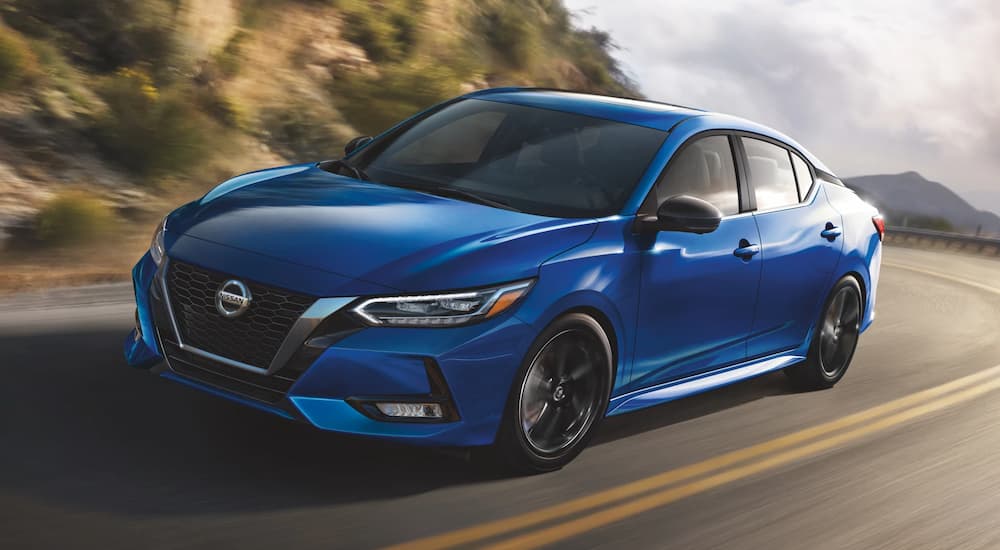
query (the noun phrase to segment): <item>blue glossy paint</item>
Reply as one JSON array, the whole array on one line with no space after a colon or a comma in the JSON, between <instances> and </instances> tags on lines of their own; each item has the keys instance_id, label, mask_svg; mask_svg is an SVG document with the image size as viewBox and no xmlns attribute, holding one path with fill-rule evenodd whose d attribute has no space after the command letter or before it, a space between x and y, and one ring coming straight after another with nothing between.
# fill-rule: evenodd
<instances>
[{"instance_id":1,"label":"blue glossy paint","mask_svg":"<svg viewBox=\"0 0 1000 550\"><path fill-rule=\"evenodd\" d=\"M484 322L452 328L361 328L341 338L317 356L279 405L266 404L163 370L164 377L279 415L306 421L322 429L431 445L486 445L493 441L513 383L532 342L550 322L569 311L587 311L606 327L615 352L615 377L609 414L617 414L697 393L787 366L805 357L822 304L835 281L846 274L857 277L865 291L864 329L872 324L882 248L870 218L877 212L844 187L820 181L803 205L771 212L747 212L724 219L717 231L703 235L671 232L636 234L635 215L668 162L684 143L709 130L752 132L781 141L804 156L817 170L830 171L803 147L772 129L734 117L647 102L538 90L499 89L473 93L469 97L583 114L670 131L620 213L599 219L561 219L516 212L335 175L308 164L259 171L234 178L168 216L165 243L168 257L254 281L318 297L360 297L455 290L533 278L534 286L516 307ZM400 423L377 420L360 413L347 400L355 396L392 395L419 398L433 391L425 365L434 364L446 382L460 419L444 423ZM132 271L142 338L128 337L124 351L131 365L145 367L162 360L149 294L157 267L147 253ZM743 239L760 246L760 253L746 260L732 255ZM832 243L820 235L829 221L843 230Z\"/></svg>"},{"instance_id":2,"label":"blue glossy paint","mask_svg":"<svg viewBox=\"0 0 1000 550\"><path fill-rule=\"evenodd\" d=\"M546 258L585 241L593 231L593 221L555 219L490 207L334 175L313 166L262 180L253 185L237 187L170 219L170 226L188 236L349 278L373 283L398 290L419 292L478 286L531 277L537 272L538 258Z\"/></svg>"},{"instance_id":3,"label":"blue glossy paint","mask_svg":"<svg viewBox=\"0 0 1000 550\"><path fill-rule=\"evenodd\" d=\"M759 244L757 224L751 215L725 218L716 231L708 235L662 231L650 237L651 244L639 253L642 268L639 286L639 308L636 326L636 347L632 386L644 387L744 361L747 357L746 342L754 321L763 262L761 253L744 260L733 255L742 240Z\"/></svg>"},{"instance_id":4,"label":"blue glossy paint","mask_svg":"<svg viewBox=\"0 0 1000 550\"><path fill-rule=\"evenodd\" d=\"M139 326L131 331L124 343L124 352L129 364L135 367L148 367L163 360L155 335L155 327L150 308L148 292L156 270L156 266L148 252L140 260L132 270L133 287L136 299L136 314ZM141 338L137 338L137 328L141 333Z\"/></svg>"},{"instance_id":5,"label":"blue glossy paint","mask_svg":"<svg viewBox=\"0 0 1000 550\"><path fill-rule=\"evenodd\" d=\"M843 224L840 214L827 201L825 186L816 186L812 195L802 205L770 212L753 213L760 233L762 274L758 297L759 302L747 351L749 358L794 348L808 338L827 295L827 291L835 283L834 275L837 264L842 255L843 239L837 237L831 241L821 235L829 223L839 229Z\"/></svg>"},{"instance_id":6,"label":"blue glossy paint","mask_svg":"<svg viewBox=\"0 0 1000 550\"><path fill-rule=\"evenodd\" d=\"M876 209L859 199L853 191L845 187L824 185L830 203L843 218L842 233L843 249L834 273L841 274L850 274L859 279L866 298L865 315L860 329L866 330L874 320L876 312L875 306L881 265L882 247L878 235L867 228L872 224L871 218Z\"/></svg>"}]
</instances>

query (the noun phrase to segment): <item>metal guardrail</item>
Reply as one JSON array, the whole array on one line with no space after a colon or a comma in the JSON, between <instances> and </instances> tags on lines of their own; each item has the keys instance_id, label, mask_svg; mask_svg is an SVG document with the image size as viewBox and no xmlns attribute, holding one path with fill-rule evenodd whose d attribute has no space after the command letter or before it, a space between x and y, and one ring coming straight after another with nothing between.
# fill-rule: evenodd
<instances>
[{"instance_id":1,"label":"metal guardrail","mask_svg":"<svg viewBox=\"0 0 1000 550\"><path fill-rule=\"evenodd\" d=\"M885 241L892 244L915 246L920 245L933 248L953 250L995 256L1000 256L1000 239L927 230L899 227L887 227Z\"/></svg>"}]
</instances>

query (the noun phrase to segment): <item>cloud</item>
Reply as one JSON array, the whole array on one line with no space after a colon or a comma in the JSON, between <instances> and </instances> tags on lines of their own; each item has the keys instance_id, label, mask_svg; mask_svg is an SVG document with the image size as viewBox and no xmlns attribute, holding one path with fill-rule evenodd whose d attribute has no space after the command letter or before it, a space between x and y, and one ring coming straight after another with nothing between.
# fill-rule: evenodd
<instances>
[{"instance_id":1,"label":"cloud","mask_svg":"<svg viewBox=\"0 0 1000 550\"><path fill-rule=\"evenodd\" d=\"M649 97L740 115L773 126L795 137L842 175L916 170L959 190L992 187L1000 170L1000 154L995 139L1000 136L1000 72L995 65L1000 48L1000 5L992 0L961 0L947 3L929 0L825 1L732 0L712 3L675 0L566 0L567 5L578 12L579 23L608 30L622 49L618 55Z\"/></svg>"}]
</instances>

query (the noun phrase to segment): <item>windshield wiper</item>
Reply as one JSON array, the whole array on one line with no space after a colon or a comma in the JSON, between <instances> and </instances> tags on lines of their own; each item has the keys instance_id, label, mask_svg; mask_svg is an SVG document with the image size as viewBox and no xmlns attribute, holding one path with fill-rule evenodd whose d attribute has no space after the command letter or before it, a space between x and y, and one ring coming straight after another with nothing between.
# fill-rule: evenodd
<instances>
[{"instance_id":1,"label":"windshield wiper","mask_svg":"<svg viewBox=\"0 0 1000 550\"><path fill-rule=\"evenodd\" d=\"M464 200L471 202L517 212L522 212L508 203L500 200L486 197L482 195L454 187L444 186L428 186L407 184L399 186L435 195Z\"/></svg>"},{"instance_id":2,"label":"windshield wiper","mask_svg":"<svg viewBox=\"0 0 1000 550\"><path fill-rule=\"evenodd\" d=\"M365 171L349 163L342 159L336 159L320 162L317 166L321 169L333 173L344 175L341 169L345 169L351 174L346 174L354 177L360 180L368 181L371 179Z\"/></svg>"},{"instance_id":3,"label":"windshield wiper","mask_svg":"<svg viewBox=\"0 0 1000 550\"><path fill-rule=\"evenodd\" d=\"M453 187L446 186L424 185L409 183L386 183L390 185L410 189L435 195L458 199L503 209L519 212L522 212L508 203L497 199L489 198L476 193ZM321 169L333 173L344 175L342 170L347 170L355 179L370 181L368 174L363 170L347 162L343 158L319 162L317 166Z\"/></svg>"}]
</instances>

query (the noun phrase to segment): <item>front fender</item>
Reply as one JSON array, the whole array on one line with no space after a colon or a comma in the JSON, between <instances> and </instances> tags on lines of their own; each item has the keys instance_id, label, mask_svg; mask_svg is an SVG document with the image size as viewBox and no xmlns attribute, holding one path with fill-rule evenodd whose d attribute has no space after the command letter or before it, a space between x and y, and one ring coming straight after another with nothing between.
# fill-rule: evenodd
<instances>
[{"instance_id":1,"label":"front fender","mask_svg":"<svg viewBox=\"0 0 1000 550\"><path fill-rule=\"evenodd\" d=\"M611 395L616 395L629 378L631 363L634 326L624 320L635 319L637 314L639 269L637 257L624 251L622 235L623 220L602 221L589 241L547 261L541 268L538 281L525 301L515 314L537 334L559 316L573 310L588 310L594 313L609 330L616 354L616 374Z\"/></svg>"}]
</instances>

